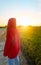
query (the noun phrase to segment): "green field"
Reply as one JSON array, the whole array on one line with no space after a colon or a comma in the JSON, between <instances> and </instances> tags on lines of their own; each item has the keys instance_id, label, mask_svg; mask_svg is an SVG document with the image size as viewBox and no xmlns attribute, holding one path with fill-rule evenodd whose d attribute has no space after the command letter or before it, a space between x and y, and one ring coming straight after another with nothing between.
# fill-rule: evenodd
<instances>
[{"instance_id":1,"label":"green field","mask_svg":"<svg viewBox=\"0 0 41 65\"><path fill-rule=\"evenodd\" d=\"M34 27L34 26L22 27L22 26L18 26L18 29L20 34L21 50L29 63L30 65L41 65L41 26L40 27ZM4 33L0 39L1 39L1 41L4 41L5 40L5 36L7 35ZM6 30L6 28L0 28L0 35L2 31L4 32ZM3 31L4 30L4 31ZM32 64L31 64L32 63Z\"/></svg>"},{"instance_id":2,"label":"green field","mask_svg":"<svg viewBox=\"0 0 41 65\"><path fill-rule=\"evenodd\" d=\"M20 34L21 45L21 49L23 53L27 59L29 58L32 62L34 65L41 65L41 25L40 27L36 27L31 26L27 27L18 27Z\"/></svg>"}]
</instances>

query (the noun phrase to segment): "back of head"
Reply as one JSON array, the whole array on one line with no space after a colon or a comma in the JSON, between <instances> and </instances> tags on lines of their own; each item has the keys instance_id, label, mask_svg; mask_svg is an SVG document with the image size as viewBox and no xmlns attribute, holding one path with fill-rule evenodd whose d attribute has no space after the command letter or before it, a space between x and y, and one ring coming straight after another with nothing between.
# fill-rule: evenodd
<instances>
[{"instance_id":1,"label":"back of head","mask_svg":"<svg viewBox=\"0 0 41 65\"><path fill-rule=\"evenodd\" d=\"M12 28L16 28L16 19L14 18L10 18L8 22L8 27Z\"/></svg>"},{"instance_id":2,"label":"back of head","mask_svg":"<svg viewBox=\"0 0 41 65\"><path fill-rule=\"evenodd\" d=\"M8 37L13 36L13 33L14 35L17 29L16 28L16 19L15 18L11 18L8 20L7 31L7 35Z\"/></svg>"}]
</instances>

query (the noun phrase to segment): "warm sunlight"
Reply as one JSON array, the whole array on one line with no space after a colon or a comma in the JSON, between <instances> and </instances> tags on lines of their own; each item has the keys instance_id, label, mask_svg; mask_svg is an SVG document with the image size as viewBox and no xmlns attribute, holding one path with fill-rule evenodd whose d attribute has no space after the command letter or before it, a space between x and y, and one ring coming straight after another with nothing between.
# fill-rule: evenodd
<instances>
[{"instance_id":1,"label":"warm sunlight","mask_svg":"<svg viewBox=\"0 0 41 65\"><path fill-rule=\"evenodd\" d=\"M17 19L17 25L21 25L26 26L30 25L34 26L37 25L37 21L36 23L33 18L32 21L30 17L19 17L15 19ZM39 23L39 22L38 21L38 23Z\"/></svg>"},{"instance_id":2,"label":"warm sunlight","mask_svg":"<svg viewBox=\"0 0 41 65\"><path fill-rule=\"evenodd\" d=\"M15 0L11 1L13 0L9 1L7 0L6 2L5 0L2 2L1 0L0 5L0 26L4 26L7 25L9 17L10 18L15 17L17 21L16 20L17 24L17 25L21 25L26 26L30 25L35 26L41 26L41 1L40 0L29 0L31 1L27 0L20 0L16 1L18 0L13 1ZM39 4L38 2L39 1ZM2 4L3 4L3 5L2 6Z\"/></svg>"},{"instance_id":3,"label":"warm sunlight","mask_svg":"<svg viewBox=\"0 0 41 65\"><path fill-rule=\"evenodd\" d=\"M21 25L26 26L30 24L27 22L27 18L23 17L19 17L21 18L16 18L17 20L17 25Z\"/></svg>"},{"instance_id":4,"label":"warm sunlight","mask_svg":"<svg viewBox=\"0 0 41 65\"><path fill-rule=\"evenodd\" d=\"M25 16L21 17L23 16L20 17L14 17L16 18L16 22L17 26L19 25L26 26L33 25L31 26L36 26L41 25L41 23L39 24L38 20L37 22L33 19L35 18L31 19L30 15L29 17ZM7 25L8 21L9 18L5 20L5 18L3 22L3 18L0 22L0 26L4 26Z\"/></svg>"}]
</instances>

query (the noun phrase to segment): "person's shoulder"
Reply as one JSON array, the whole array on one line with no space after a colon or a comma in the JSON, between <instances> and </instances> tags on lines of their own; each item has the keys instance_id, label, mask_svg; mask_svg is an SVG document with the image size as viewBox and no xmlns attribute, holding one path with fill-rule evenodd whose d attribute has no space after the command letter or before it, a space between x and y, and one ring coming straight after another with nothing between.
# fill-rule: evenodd
<instances>
[{"instance_id":1,"label":"person's shoulder","mask_svg":"<svg viewBox=\"0 0 41 65\"><path fill-rule=\"evenodd\" d=\"M18 32L18 29L16 27L16 32Z\"/></svg>"},{"instance_id":2,"label":"person's shoulder","mask_svg":"<svg viewBox=\"0 0 41 65\"><path fill-rule=\"evenodd\" d=\"M19 36L19 31L20 30L16 29L16 32Z\"/></svg>"}]
</instances>

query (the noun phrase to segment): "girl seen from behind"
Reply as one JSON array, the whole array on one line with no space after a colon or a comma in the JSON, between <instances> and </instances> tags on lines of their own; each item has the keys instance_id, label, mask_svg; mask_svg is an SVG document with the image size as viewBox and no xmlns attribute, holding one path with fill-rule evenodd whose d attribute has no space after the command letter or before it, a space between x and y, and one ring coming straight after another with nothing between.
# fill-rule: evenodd
<instances>
[{"instance_id":1,"label":"girl seen from behind","mask_svg":"<svg viewBox=\"0 0 41 65\"><path fill-rule=\"evenodd\" d=\"M19 58L18 53L19 55L20 47L20 42L19 33L16 26L16 19L14 18L10 18L8 22L7 29L6 40L4 48L3 56L7 57L6 56L8 57L8 64L11 65L15 65L13 64L20 65Z\"/></svg>"}]
</instances>

